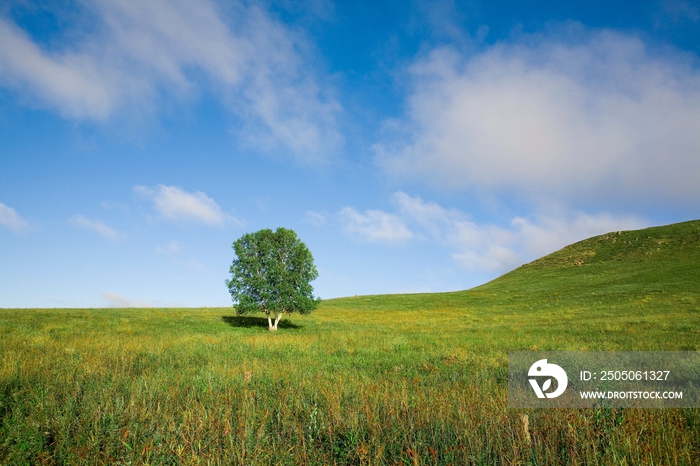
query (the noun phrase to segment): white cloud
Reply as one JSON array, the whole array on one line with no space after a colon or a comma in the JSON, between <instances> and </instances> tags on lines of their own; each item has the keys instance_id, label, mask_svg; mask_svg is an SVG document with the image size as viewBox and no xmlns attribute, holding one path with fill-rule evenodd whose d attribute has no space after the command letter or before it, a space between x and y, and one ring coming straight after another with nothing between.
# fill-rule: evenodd
<instances>
[{"instance_id":1,"label":"white cloud","mask_svg":"<svg viewBox=\"0 0 700 466\"><path fill-rule=\"evenodd\" d=\"M163 218L170 220L202 223L214 226L223 226L227 219L239 225L243 222L224 213L216 202L201 191L189 193L175 186L168 186L160 184L155 189L142 186L135 186L133 191L142 197L152 201L155 209Z\"/></svg>"},{"instance_id":2,"label":"white cloud","mask_svg":"<svg viewBox=\"0 0 700 466\"><path fill-rule=\"evenodd\" d=\"M3 203L0 203L0 225L2 225L17 233L27 230L29 226L28 222L18 215L14 209L8 206Z\"/></svg>"},{"instance_id":3,"label":"white cloud","mask_svg":"<svg viewBox=\"0 0 700 466\"><path fill-rule=\"evenodd\" d=\"M185 263L185 265L190 269L202 272L207 270L207 268L205 265L198 261L194 260L190 260Z\"/></svg>"},{"instance_id":4,"label":"white cloud","mask_svg":"<svg viewBox=\"0 0 700 466\"><path fill-rule=\"evenodd\" d=\"M177 241L170 241L167 245L163 246L159 246L155 249L157 254L170 255L176 254L181 251L181 247Z\"/></svg>"},{"instance_id":5,"label":"white cloud","mask_svg":"<svg viewBox=\"0 0 700 466\"><path fill-rule=\"evenodd\" d=\"M314 226L319 227L325 224L327 219L325 214L313 210L305 212L305 221L313 225Z\"/></svg>"},{"instance_id":6,"label":"white cloud","mask_svg":"<svg viewBox=\"0 0 700 466\"><path fill-rule=\"evenodd\" d=\"M104 201L101 203L101 207L106 210L117 210L122 212L123 213L128 214L130 210L129 211L129 207L123 204L117 202L111 201Z\"/></svg>"},{"instance_id":7,"label":"white cloud","mask_svg":"<svg viewBox=\"0 0 700 466\"><path fill-rule=\"evenodd\" d=\"M580 212L557 212L543 213L532 219L517 217L513 218L507 227L488 224L478 224L472 221L461 211L454 209L446 209L435 203L423 201L419 196L413 197L398 191L393 198L400 214L405 222L414 222L427 237L442 244L451 250L450 255L461 265L467 268L490 272L505 272L525 263L555 251L567 245L586 238L611 231L637 229L649 226L647 222L632 216L616 217L608 213L593 215Z\"/></svg>"},{"instance_id":8,"label":"white cloud","mask_svg":"<svg viewBox=\"0 0 700 466\"><path fill-rule=\"evenodd\" d=\"M265 141L269 149L284 148L291 155L304 162L321 162L341 143L335 120L340 108L331 91L314 73L313 61L304 37L270 18L259 6L233 1L220 6L211 0L148 1L132 0L102 0L85 4L85 22L91 21L81 41L69 47L46 49L36 44L31 37L8 18L0 18L0 84L16 89L39 104L55 109L68 118L106 121L123 111L140 114L158 108L159 97L168 102L195 97L200 90L210 90L218 93L231 110L245 122L239 135L253 144Z\"/></svg>"},{"instance_id":9,"label":"white cloud","mask_svg":"<svg viewBox=\"0 0 700 466\"><path fill-rule=\"evenodd\" d=\"M130 308L139 307L153 307L153 305L147 301L139 300L133 301L125 298L119 294L114 292L104 292L100 294L107 302L109 307L119 307L117 308L126 307Z\"/></svg>"},{"instance_id":10,"label":"white cloud","mask_svg":"<svg viewBox=\"0 0 700 466\"><path fill-rule=\"evenodd\" d=\"M408 221L416 223L418 228L425 232L428 238L435 240L454 251L451 255L461 264L474 269L479 269L483 271L504 271L518 264L519 256L512 248L516 240L516 236L508 230L492 225L479 225L469 220L465 214L455 209L448 210L433 202L425 202L418 196L412 198L403 192L398 192L393 195L393 200L402 216Z\"/></svg>"},{"instance_id":11,"label":"white cloud","mask_svg":"<svg viewBox=\"0 0 700 466\"><path fill-rule=\"evenodd\" d=\"M25 88L39 101L43 101L58 109L63 115L76 118L89 117L98 120L103 120L109 115L115 105L113 92L114 78L110 78L102 73L94 57L71 53L53 57L39 49L26 33L8 21L0 18L0 77L6 84L16 87Z\"/></svg>"},{"instance_id":12,"label":"white cloud","mask_svg":"<svg viewBox=\"0 0 700 466\"><path fill-rule=\"evenodd\" d=\"M127 236L123 233L119 232L108 226L101 221L89 219L81 215L75 215L71 218L70 223L76 226L92 231L96 232L106 239L114 241L121 240Z\"/></svg>"},{"instance_id":13,"label":"white cloud","mask_svg":"<svg viewBox=\"0 0 700 466\"><path fill-rule=\"evenodd\" d=\"M686 0L664 0L662 6L663 10L673 22L677 23L685 19L689 20L693 22L698 22L700 19L700 8L691 4Z\"/></svg>"},{"instance_id":14,"label":"white cloud","mask_svg":"<svg viewBox=\"0 0 700 466\"><path fill-rule=\"evenodd\" d=\"M344 231L351 236L357 236L369 242L381 242L392 243L401 242L410 239L413 235L400 218L394 215L386 213L380 210L368 210L363 214L351 207L344 207L338 214L343 226Z\"/></svg>"},{"instance_id":15,"label":"white cloud","mask_svg":"<svg viewBox=\"0 0 700 466\"><path fill-rule=\"evenodd\" d=\"M591 32L573 25L574 33L524 36L519 43L501 43L467 57L448 47L437 48L410 68L414 88L407 100L408 111L403 121L386 123L400 129L375 146L378 163L393 174L426 181L436 186L458 188L469 187L523 193L534 198L580 199L669 200L696 200L700 195L700 72L686 57L668 52L663 58L652 54L638 38L606 31ZM567 39L567 35L585 37L577 42Z\"/></svg>"},{"instance_id":16,"label":"white cloud","mask_svg":"<svg viewBox=\"0 0 700 466\"><path fill-rule=\"evenodd\" d=\"M650 226L649 222L630 215L617 217L605 212L595 215L579 212L573 213L547 214L541 214L533 220L529 220L519 217L512 219L510 228L517 234L519 241L523 246L529 260L548 254L562 247L590 237L613 231L641 229Z\"/></svg>"}]
</instances>

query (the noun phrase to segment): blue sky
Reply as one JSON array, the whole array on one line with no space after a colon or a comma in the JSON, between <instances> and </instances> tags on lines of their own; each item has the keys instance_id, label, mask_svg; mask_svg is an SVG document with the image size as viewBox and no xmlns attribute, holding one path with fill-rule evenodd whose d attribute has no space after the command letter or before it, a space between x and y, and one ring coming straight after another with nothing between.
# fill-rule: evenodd
<instances>
[{"instance_id":1,"label":"blue sky","mask_svg":"<svg viewBox=\"0 0 700 466\"><path fill-rule=\"evenodd\" d=\"M596 234L700 218L700 4L695 1L574 2L440 1L323 1L104 0L64 2L9 0L0 5L0 307L230 306L225 280L233 257L232 242L246 232L281 226L294 229L313 252L321 276L313 284L322 298L364 294L457 290L473 287L567 244Z\"/></svg>"}]
</instances>

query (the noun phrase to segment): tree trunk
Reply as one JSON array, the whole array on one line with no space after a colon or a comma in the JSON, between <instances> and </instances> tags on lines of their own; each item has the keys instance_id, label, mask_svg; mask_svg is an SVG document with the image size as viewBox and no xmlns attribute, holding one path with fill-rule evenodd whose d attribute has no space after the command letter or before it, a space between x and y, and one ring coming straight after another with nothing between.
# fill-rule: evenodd
<instances>
[{"instance_id":1,"label":"tree trunk","mask_svg":"<svg viewBox=\"0 0 700 466\"><path fill-rule=\"evenodd\" d=\"M269 313L267 316L268 321L269 331L276 331L277 329L277 322L275 322L274 327L272 321L271 316Z\"/></svg>"},{"instance_id":2,"label":"tree trunk","mask_svg":"<svg viewBox=\"0 0 700 466\"><path fill-rule=\"evenodd\" d=\"M278 324L283 314L283 312L281 312L276 316L274 324L274 329L272 330L276 331L278 326Z\"/></svg>"}]
</instances>

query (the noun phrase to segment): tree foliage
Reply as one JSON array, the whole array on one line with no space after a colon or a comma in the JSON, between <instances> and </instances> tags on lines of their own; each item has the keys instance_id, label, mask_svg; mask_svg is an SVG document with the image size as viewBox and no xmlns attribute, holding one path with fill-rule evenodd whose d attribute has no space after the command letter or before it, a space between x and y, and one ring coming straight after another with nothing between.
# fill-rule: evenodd
<instances>
[{"instance_id":1,"label":"tree foliage","mask_svg":"<svg viewBox=\"0 0 700 466\"><path fill-rule=\"evenodd\" d=\"M230 293L238 314L242 315L252 312L263 312L268 316L269 330L277 330L277 325L283 314L297 312L301 314L308 314L318 306L320 299L314 297L311 282L319 276L310 251L291 229L279 228L274 232L268 229L246 234L233 243L235 257L230 268L231 279L226 281Z\"/></svg>"}]
</instances>

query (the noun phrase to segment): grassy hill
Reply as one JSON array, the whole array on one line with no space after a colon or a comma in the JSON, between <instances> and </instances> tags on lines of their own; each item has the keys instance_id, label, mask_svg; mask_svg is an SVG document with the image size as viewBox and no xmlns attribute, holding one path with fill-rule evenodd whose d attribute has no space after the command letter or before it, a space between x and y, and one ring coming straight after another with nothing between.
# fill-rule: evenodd
<instances>
[{"instance_id":1,"label":"grassy hill","mask_svg":"<svg viewBox=\"0 0 700 466\"><path fill-rule=\"evenodd\" d=\"M492 346L494 334L510 331L510 336L498 349L511 350L528 349L532 346L540 349L635 350L698 350L700 339L700 220L634 231L614 232L586 239L525 265L486 284L466 291L443 293L367 296L324 301L324 309L338 315L369 312L376 314L382 324L404 330L411 326L411 314L379 314L378 310L429 313L432 327L444 327L439 338L451 338L449 334L468 332L474 344ZM478 335L468 330L478 327Z\"/></svg>"},{"instance_id":2,"label":"grassy hill","mask_svg":"<svg viewBox=\"0 0 700 466\"><path fill-rule=\"evenodd\" d=\"M695 464L700 455L700 413L698 409L629 410L508 410L506 351L527 349L578 350L698 350L700 321L700 220L662 227L602 235L572 245L474 289L452 293L366 296L327 300L311 316L284 318L277 333L270 333L262 316L237 317L232 309L132 309L0 310L0 464L587 464ZM531 442L522 430L520 414L529 414Z\"/></svg>"}]
</instances>

